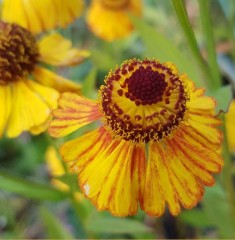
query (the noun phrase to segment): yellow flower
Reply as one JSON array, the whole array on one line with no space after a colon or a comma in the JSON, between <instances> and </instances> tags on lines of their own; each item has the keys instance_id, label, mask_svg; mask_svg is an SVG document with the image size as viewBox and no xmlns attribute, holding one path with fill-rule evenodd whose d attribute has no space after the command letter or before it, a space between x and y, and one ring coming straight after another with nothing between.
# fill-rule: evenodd
<instances>
[{"instance_id":1,"label":"yellow flower","mask_svg":"<svg viewBox=\"0 0 235 240\"><path fill-rule=\"evenodd\" d=\"M55 32L51 34L43 37L37 42L33 35L27 30L16 24L12 24L0 21L0 109L0 137L5 132L8 137L16 137L24 131L30 131L36 135L46 129L47 123L51 116L51 110L57 107L57 100L59 96L58 91L72 91L79 92L80 86L40 66L39 63L44 63L56 66L66 66L81 62L88 53L72 48L71 42ZM36 81L31 80L32 76Z\"/></svg>"},{"instance_id":2,"label":"yellow flower","mask_svg":"<svg viewBox=\"0 0 235 240\"><path fill-rule=\"evenodd\" d=\"M63 176L65 173L65 169L60 160L54 147L51 146L47 149L46 153L46 157L45 155L48 170L50 174L52 177L51 181L52 185L53 185L60 190L63 191L67 192L70 191L70 186L56 178L57 177ZM75 191L77 192L73 192L74 196L74 197L78 202L82 202L84 199L84 198L81 192Z\"/></svg>"},{"instance_id":3,"label":"yellow flower","mask_svg":"<svg viewBox=\"0 0 235 240\"><path fill-rule=\"evenodd\" d=\"M46 152L46 157L45 155L48 170L51 176L52 175L54 177L51 181L54 186L63 191L69 191L69 186L58 179L55 178L58 177L59 177L65 174L65 172L64 168L57 155L57 154L56 150L53 147L49 146Z\"/></svg>"},{"instance_id":4,"label":"yellow flower","mask_svg":"<svg viewBox=\"0 0 235 240\"><path fill-rule=\"evenodd\" d=\"M88 10L87 17L87 23L92 32L97 36L107 41L112 41L127 36L133 30L133 26L129 18L128 14L130 13L135 15L140 16L142 8L141 0L93 0Z\"/></svg>"},{"instance_id":5,"label":"yellow flower","mask_svg":"<svg viewBox=\"0 0 235 240\"><path fill-rule=\"evenodd\" d=\"M108 210L114 215L121 216L132 215L136 213L139 205L147 214L154 216L162 216L167 205L172 215L176 215L180 212L181 206L188 208L194 207L204 194L204 186L211 186L215 183L212 174L220 172L223 162L221 157L217 152L222 140L222 133L217 128L222 122L214 116L215 101L211 98L204 96L205 89L195 87L193 82L184 75L179 75L175 66L170 63L161 63L157 61L146 59L142 61L133 59L123 63L120 67L109 73L105 80L105 85L101 86L98 101L90 100L72 93L64 93L59 100L59 109L54 111L54 120L50 123L49 132L52 136L59 137L64 136L79 128L96 120L101 120L102 124L99 128L66 143L60 148L60 153L71 169L78 174L80 186L86 196L94 203L98 210Z\"/></svg>"},{"instance_id":6,"label":"yellow flower","mask_svg":"<svg viewBox=\"0 0 235 240\"><path fill-rule=\"evenodd\" d=\"M71 0L67 1L63 0L10 0L4 0L2 10L2 20L11 23L16 23L36 34L41 32L44 30L48 30L53 29L57 27L65 27L70 23L76 18L81 15L84 5L83 0Z\"/></svg>"},{"instance_id":7,"label":"yellow flower","mask_svg":"<svg viewBox=\"0 0 235 240\"><path fill-rule=\"evenodd\" d=\"M234 122L235 116L235 100L233 100L230 105L228 113L225 115L225 119L226 129L228 141L229 148L231 152L235 153L235 120Z\"/></svg>"}]
</instances>

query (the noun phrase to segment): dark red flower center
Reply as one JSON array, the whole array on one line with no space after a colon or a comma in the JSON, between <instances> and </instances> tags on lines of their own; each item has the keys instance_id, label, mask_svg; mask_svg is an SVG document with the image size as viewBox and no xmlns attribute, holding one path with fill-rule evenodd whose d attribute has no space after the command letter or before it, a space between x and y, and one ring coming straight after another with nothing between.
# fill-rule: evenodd
<instances>
[{"instance_id":1,"label":"dark red flower center","mask_svg":"<svg viewBox=\"0 0 235 240\"><path fill-rule=\"evenodd\" d=\"M134 72L130 77L126 79L126 81L128 88L128 92L126 93L126 97L130 98L131 100L135 100L137 104L142 104L144 105L156 103L162 100L162 96L167 86L167 84L165 80L165 75L162 73L157 72L152 70L151 65L146 68L142 66Z\"/></svg>"},{"instance_id":2,"label":"dark red flower center","mask_svg":"<svg viewBox=\"0 0 235 240\"><path fill-rule=\"evenodd\" d=\"M158 62L154 60L147 60L141 61L133 59L123 63L121 66L114 71L111 71L105 80L105 85L101 87L100 94L100 102L103 115L103 121L107 129L112 133L114 137L119 137L127 141L139 143L144 142L157 141L170 135L171 133L180 123L184 118L186 109L186 103L189 97L185 83L176 72L175 68Z\"/></svg>"}]
</instances>

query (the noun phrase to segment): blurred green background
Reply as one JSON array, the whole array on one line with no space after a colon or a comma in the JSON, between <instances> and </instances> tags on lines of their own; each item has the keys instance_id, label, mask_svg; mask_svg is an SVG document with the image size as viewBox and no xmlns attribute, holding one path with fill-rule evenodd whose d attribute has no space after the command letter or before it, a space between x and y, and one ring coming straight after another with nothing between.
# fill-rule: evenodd
<instances>
[{"instance_id":1,"label":"blurred green background","mask_svg":"<svg viewBox=\"0 0 235 240\"><path fill-rule=\"evenodd\" d=\"M52 150L59 147L65 140L73 138L96 127L92 124L63 139L53 139L46 133L36 136L25 133L16 139L1 138L0 143L0 233L1 239L51 238L56 239L84 238L100 238L105 239L116 238L132 239L197 238L235 238L235 225L234 176L235 170L233 152L228 150L225 136L224 155L226 159L223 172L216 177L217 181L214 187L206 189L206 194L196 208L189 210L184 210L177 217L173 217L167 212L160 218L150 217L140 210L136 216L121 218L112 216L107 212L98 212L92 204L81 195L77 185L77 177L65 171L57 173L52 170L47 160L58 158L59 163L63 164L57 153ZM163 0L143 0L143 15L141 19L131 16L135 28L134 32L124 39L109 43L95 37L88 29L85 20L85 13L67 28L57 30L62 34L73 41L74 46L91 51L91 57L84 61L81 65L70 68L55 69L58 73L83 85L82 91L85 96L96 99L97 90L102 83L106 74L117 65L130 58L138 58L153 57L162 61L173 61L182 73L186 73L200 86L206 87L208 95L214 96L218 101L217 110L226 112L232 97L232 92L235 80L234 55L234 36L235 0L195 0L179 1ZM222 85L214 87L213 83L214 77L211 81L197 59L197 54L206 59L208 55L208 46L214 46ZM193 42L187 35L187 28L183 20L183 15L173 7L180 3L184 2L196 41L200 53L193 48ZM203 15L208 11L211 24L206 26ZM211 40L206 33L212 29L214 45L210 45ZM216 75L216 69L208 63L211 76ZM202 1L208 3L204 12L201 11ZM61 186L61 181L71 187ZM90 1L85 1L88 7Z\"/></svg>"}]
</instances>

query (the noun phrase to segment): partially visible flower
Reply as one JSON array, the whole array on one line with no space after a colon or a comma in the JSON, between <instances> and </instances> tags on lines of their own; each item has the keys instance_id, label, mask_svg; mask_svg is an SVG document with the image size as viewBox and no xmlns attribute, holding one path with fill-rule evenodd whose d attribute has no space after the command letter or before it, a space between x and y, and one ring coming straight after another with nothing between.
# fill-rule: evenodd
<instances>
[{"instance_id":1,"label":"partially visible flower","mask_svg":"<svg viewBox=\"0 0 235 240\"><path fill-rule=\"evenodd\" d=\"M89 7L87 15L87 23L92 32L97 36L107 41L111 41L122 38L128 35L133 30L133 26L129 18L128 14L130 13L140 17L142 11L142 7L141 0L92 0L91 6Z\"/></svg>"},{"instance_id":2,"label":"partially visible flower","mask_svg":"<svg viewBox=\"0 0 235 240\"><path fill-rule=\"evenodd\" d=\"M226 131L228 140L228 144L229 148L232 153L235 153L235 100L233 100L230 105L229 110L226 114L225 117Z\"/></svg>"},{"instance_id":3,"label":"partially visible flower","mask_svg":"<svg viewBox=\"0 0 235 240\"><path fill-rule=\"evenodd\" d=\"M194 207L202 197L204 192L204 186L211 186L215 183L212 174L220 172L223 163L221 155L216 152L221 145L222 133L217 127L222 123L215 115L215 100L209 97L204 96L205 89L195 87L194 83L184 75L179 75L174 65L146 59L142 61L133 59L125 62L119 67L109 73L105 80L105 85L101 86L99 94L99 101L90 100L72 93L64 93L59 100L59 109L54 111L54 119L50 124L49 132L52 136L59 137L64 136L87 124L100 119L103 124L99 128L64 144L60 150L61 155L73 172L78 173L80 186L86 196L94 203L98 210L108 210L114 215L121 216L132 215L136 213L139 205L147 214L154 216L162 216L167 205L172 215L176 215L180 212L181 206L188 208Z\"/></svg>"},{"instance_id":4,"label":"partially visible flower","mask_svg":"<svg viewBox=\"0 0 235 240\"><path fill-rule=\"evenodd\" d=\"M3 0L2 15L2 20L11 23L16 23L36 34L40 33L45 30L49 30L58 27L65 27L69 24L76 18L80 16L83 10L84 6L83 0L29 0Z\"/></svg>"},{"instance_id":5,"label":"partially visible flower","mask_svg":"<svg viewBox=\"0 0 235 240\"><path fill-rule=\"evenodd\" d=\"M66 172L65 173L65 168L61 162L54 147L50 146L47 150L46 153L46 157L45 155L47 167L50 174L52 176L51 181L52 185L59 189L59 190L67 192L70 191L70 186L58 179L58 177L59 177L63 176ZM84 198L81 192L76 191L74 192L73 192L75 199L79 202L83 201L84 199Z\"/></svg>"},{"instance_id":6,"label":"partially visible flower","mask_svg":"<svg viewBox=\"0 0 235 240\"><path fill-rule=\"evenodd\" d=\"M55 149L51 146L47 149L45 156L48 170L51 176L53 176L51 182L54 186L63 191L69 191L69 186L58 179L55 178L58 177L65 175L65 170L57 155L57 153Z\"/></svg>"},{"instance_id":7,"label":"partially visible flower","mask_svg":"<svg viewBox=\"0 0 235 240\"><path fill-rule=\"evenodd\" d=\"M57 33L53 33L43 37L37 42L33 35L27 30L16 24L12 24L0 21L0 109L0 137L5 132L8 137L17 137L24 131L29 131L36 134L46 130L47 124L51 117L51 110L57 108L57 100L59 96L59 92L70 91L80 92L80 86L40 66L40 62L56 66L67 66L82 62L83 59L88 56L87 52L73 48L71 42Z\"/></svg>"}]
</instances>

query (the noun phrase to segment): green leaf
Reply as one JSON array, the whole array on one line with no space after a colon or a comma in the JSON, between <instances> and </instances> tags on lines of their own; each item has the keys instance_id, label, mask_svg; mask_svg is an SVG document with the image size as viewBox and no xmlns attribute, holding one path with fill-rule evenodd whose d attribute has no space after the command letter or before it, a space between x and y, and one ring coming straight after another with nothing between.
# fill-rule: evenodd
<instances>
[{"instance_id":1,"label":"green leaf","mask_svg":"<svg viewBox=\"0 0 235 240\"><path fill-rule=\"evenodd\" d=\"M189 211L185 211L180 214L179 217L181 219L186 223L196 227L203 228L208 227L210 225L204 210L202 209L193 209Z\"/></svg>"},{"instance_id":2,"label":"green leaf","mask_svg":"<svg viewBox=\"0 0 235 240\"><path fill-rule=\"evenodd\" d=\"M72 235L69 232L53 214L45 208L43 206L40 210L40 213L44 224L47 231L48 237L50 239L74 239Z\"/></svg>"},{"instance_id":3,"label":"green leaf","mask_svg":"<svg viewBox=\"0 0 235 240\"><path fill-rule=\"evenodd\" d=\"M93 68L89 73L86 78L82 86L82 94L87 97L92 97L94 93L95 87L96 82L97 70L96 68Z\"/></svg>"},{"instance_id":4,"label":"green leaf","mask_svg":"<svg viewBox=\"0 0 235 240\"><path fill-rule=\"evenodd\" d=\"M91 50L91 58L92 60L98 68L103 70L107 72L108 73L112 68L116 66L117 63L115 58L109 54L109 51L105 51L104 49L98 49L96 48Z\"/></svg>"},{"instance_id":5,"label":"green leaf","mask_svg":"<svg viewBox=\"0 0 235 240\"><path fill-rule=\"evenodd\" d=\"M204 197L203 204L204 209L208 219L209 220L211 225L213 225L217 227L219 231L219 236L223 238L234 238L235 234L235 230L234 228L232 212L230 210L230 206L225 192L219 184L215 186L207 189Z\"/></svg>"},{"instance_id":6,"label":"green leaf","mask_svg":"<svg viewBox=\"0 0 235 240\"><path fill-rule=\"evenodd\" d=\"M12 176L7 173L0 171L0 188L4 190L17 193L25 197L27 197L39 200L43 200L58 201L67 197L67 195L56 189L52 187L47 184L38 183L28 180L20 178L21 177Z\"/></svg>"},{"instance_id":7,"label":"green leaf","mask_svg":"<svg viewBox=\"0 0 235 240\"><path fill-rule=\"evenodd\" d=\"M230 85L228 85L220 88L216 91L208 91L207 95L212 96L216 99L217 103L216 108L216 112L221 112L219 111L226 112L227 112L229 107L229 105L232 99L232 89Z\"/></svg>"},{"instance_id":8,"label":"green leaf","mask_svg":"<svg viewBox=\"0 0 235 240\"><path fill-rule=\"evenodd\" d=\"M191 55L189 60L176 45L155 29L151 26L137 17L131 16L132 21L142 40L146 48L146 54L148 58L153 57L163 62L170 61L175 64L181 73L186 73L198 86L202 86L203 82L202 81L202 77L200 73L200 69L197 68Z\"/></svg>"},{"instance_id":9,"label":"green leaf","mask_svg":"<svg viewBox=\"0 0 235 240\"><path fill-rule=\"evenodd\" d=\"M208 78L208 81L210 81L210 85L211 89L218 89L221 85L221 76L218 65L217 61L215 44L213 32L213 28L211 23L210 8L209 0L200 0L198 1L199 5L199 10L202 28L204 38L206 46L207 52L207 59L212 78Z\"/></svg>"},{"instance_id":10,"label":"green leaf","mask_svg":"<svg viewBox=\"0 0 235 240\"><path fill-rule=\"evenodd\" d=\"M55 176L55 178L59 180L69 186L73 191L73 192L78 191L80 190L78 182L78 178L77 174L71 173L66 173L60 176Z\"/></svg>"},{"instance_id":11,"label":"green leaf","mask_svg":"<svg viewBox=\"0 0 235 240\"><path fill-rule=\"evenodd\" d=\"M126 234L130 234L147 233L151 232L151 229L143 224L135 220L121 218L117 218L105 217L107 218L102 218L92 219L88 221L86 226L88 231L94 232L97 233L101 233Z\"/></svg>"}]
</instances>

